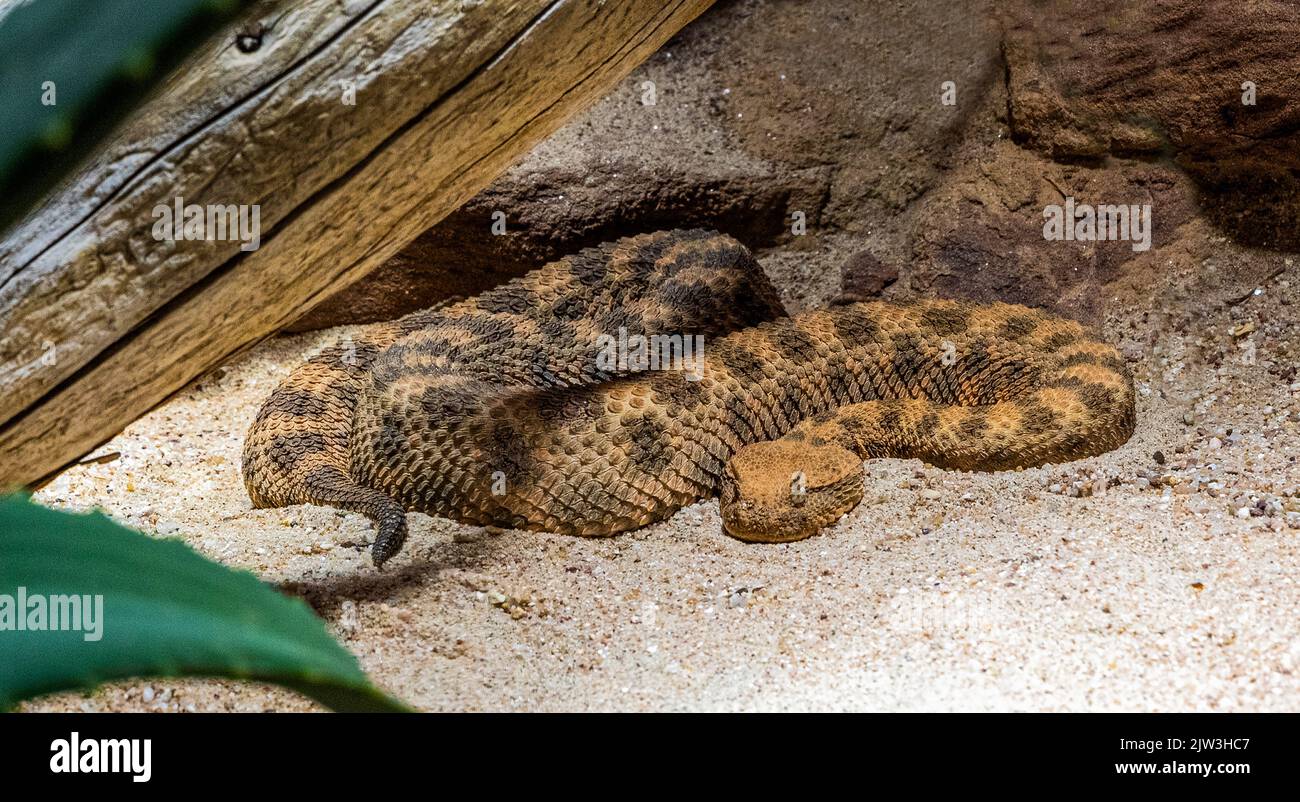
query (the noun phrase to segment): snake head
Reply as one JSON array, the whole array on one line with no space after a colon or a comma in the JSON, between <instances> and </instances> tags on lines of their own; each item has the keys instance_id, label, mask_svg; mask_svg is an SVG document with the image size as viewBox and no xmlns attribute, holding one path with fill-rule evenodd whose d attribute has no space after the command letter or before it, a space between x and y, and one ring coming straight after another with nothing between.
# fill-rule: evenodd
<instances>
[{"instance_id":1,"label":"snake head","mask_svg":"<svg viewBox=\"0 0 1300 802\"><path fill-rule=\"evenodd\" d=\"M837 444L815 439L784 439L753 444L741 449L732 457L724 473L720 496L720 511L724 529L740 540L763 542L787 542L804 539L835 522L859 503L863 497L862 459L851 451Z\"/></svg>"}]
</instances>

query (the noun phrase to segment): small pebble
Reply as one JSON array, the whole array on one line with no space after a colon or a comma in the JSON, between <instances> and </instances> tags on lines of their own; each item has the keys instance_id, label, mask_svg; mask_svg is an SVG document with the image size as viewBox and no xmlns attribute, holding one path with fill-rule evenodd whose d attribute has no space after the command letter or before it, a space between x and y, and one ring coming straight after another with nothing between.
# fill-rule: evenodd
<instances>
[{"instance_id":1,"label":"small pebble","mask_svg":"<svg viewBox=\"0 0 1300 802\"><path fill-rule=\"evenodd\" d=\"M346 599L341 603L338 624L339 628L347 638L355 637L359 624L358 608L356 602L350 599Z\"/></svg>"}]
</instances>

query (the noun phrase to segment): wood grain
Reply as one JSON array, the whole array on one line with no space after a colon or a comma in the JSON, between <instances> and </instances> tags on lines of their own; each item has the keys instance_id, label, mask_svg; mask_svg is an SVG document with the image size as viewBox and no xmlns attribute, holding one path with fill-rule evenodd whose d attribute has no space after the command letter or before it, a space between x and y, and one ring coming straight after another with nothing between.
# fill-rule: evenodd
<instances>
[{"instance_id":1,"label":"wood grain","mask_svg":"<svg viewBox=\"0 0 1300 802\"><path fill-rule=\"evenodd\" d=\"M712 0L404 2L339 2L269 3L195 58L40 211L7 234L0 250L0 485L32 483L85 453L198 375L276 331L308 308L368 272L473 195L565 120L598 98L709 4ZM261 248L243 253L236 241L155 241L153 208L180 196L188 203L260 204ZM246 54L233 46L235 34L265 26L259 50ZM342 103L343 80L356 84L356 105Z\"/></svg>"}]
</instances>

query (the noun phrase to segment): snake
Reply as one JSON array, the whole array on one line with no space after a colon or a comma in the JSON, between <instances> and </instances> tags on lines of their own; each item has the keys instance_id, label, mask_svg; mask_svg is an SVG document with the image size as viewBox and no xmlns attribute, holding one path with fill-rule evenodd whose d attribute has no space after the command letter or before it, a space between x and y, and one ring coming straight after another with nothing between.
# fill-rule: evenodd
<instances>
[{"instance_id":1,"label":"snake","mask_svg":"<svg viewBox=\"0 0 1300 802\"><path fill-rule=\"evenodd\" d=\"M1025 306L938 298L867 300L853 298L791 316L751 251L729 235L697 228L640 234L579 251L468 299L453 299L393 321L370 325L315 354L289 374L262 405L245 439L241 470L254 508L320 504L365 515L376 527L371 560L382 568L407 539L407 513L420 512L468 524L586 536L608 536L661 521L694 502L717 496L723 531L752 542L795 542L834 525L863 501L866 460L905 457L959 472L1012 470L1100 455L1125 443L1135 428L1134 382L1122 355L1084 324Z\"/></svg>"}]
</instances>

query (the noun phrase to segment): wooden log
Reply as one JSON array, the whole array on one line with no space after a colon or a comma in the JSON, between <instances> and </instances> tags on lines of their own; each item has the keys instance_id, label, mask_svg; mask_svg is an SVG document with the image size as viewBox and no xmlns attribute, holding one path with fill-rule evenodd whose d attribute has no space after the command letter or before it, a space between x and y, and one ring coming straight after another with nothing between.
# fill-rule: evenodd
<instances>
[{"instance_id":1,"label":"wooden log","mask_svg":"<svg viewBox=\"0 0 1300 802\"><path fill-rule=\"evenodd\" d=\"M528 149L603 94L713 0L385 1L362 3L310 0L264 7L200 53L48 202L0 241L0 486L34 483L89 451L195 377L281 328L306 309L362 276L479 191ZM157 207L185 203L258 205L261 245L246 252L239 241L156 240Z\"/></svg>"}]
</instances>

